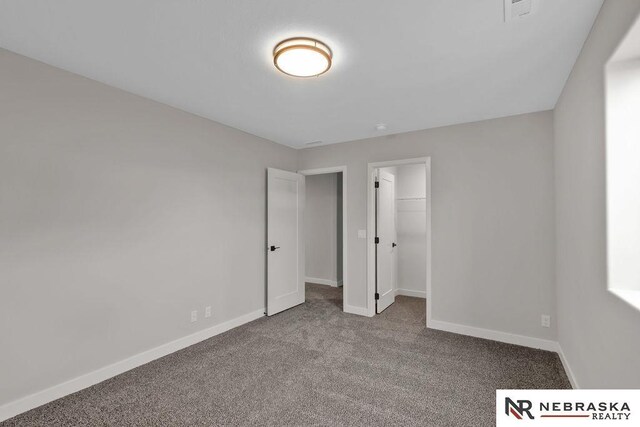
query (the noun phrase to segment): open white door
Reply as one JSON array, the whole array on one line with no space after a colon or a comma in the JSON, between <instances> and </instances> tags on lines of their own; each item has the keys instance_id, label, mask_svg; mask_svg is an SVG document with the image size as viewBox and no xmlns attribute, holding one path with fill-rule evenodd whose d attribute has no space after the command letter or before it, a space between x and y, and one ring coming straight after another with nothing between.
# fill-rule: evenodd
<instances>
[{"instance_id":1,"label":"open white door","mask_svg":"<svg viewBox=\"0 0 640 427\"><path fill-rule=\"evenodd\" d=\"M305 202L305 176L296 173L269 168L267 172L267 283L267 315L270 316L305 302L305 249L303 231L303 218Z\"/></svg>"},{"instance_id":2,"label":"open white door","mask_svg":"<svg viewBox=\"0 0 640 427\"><path fill-rule=\"evenodd\" d=\"M378 239L376 246L376 291L377 295L376 308L376 312L380 313L392 304L395 300L395 265L394 265L396 241L395 198L395 187L393 175L383 171L378 171L378 187L376 191L376 235Z\"/></svg>"}]
</instances>

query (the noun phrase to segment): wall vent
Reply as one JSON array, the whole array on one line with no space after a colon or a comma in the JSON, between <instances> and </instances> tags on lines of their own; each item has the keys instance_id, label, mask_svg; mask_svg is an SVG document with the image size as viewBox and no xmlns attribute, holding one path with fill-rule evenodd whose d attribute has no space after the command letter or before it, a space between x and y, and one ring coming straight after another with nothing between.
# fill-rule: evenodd
<instances>
[{"instance_id":1,"label":"wall vent","mask_svg":"<svg viewBox=\"0 0 640 427\"><path fill-rule=\"evenodd\" d=\"M505 22L516 20L530 16L535 13L538 0L505 0Z\"/></svg>"}]
</instances>

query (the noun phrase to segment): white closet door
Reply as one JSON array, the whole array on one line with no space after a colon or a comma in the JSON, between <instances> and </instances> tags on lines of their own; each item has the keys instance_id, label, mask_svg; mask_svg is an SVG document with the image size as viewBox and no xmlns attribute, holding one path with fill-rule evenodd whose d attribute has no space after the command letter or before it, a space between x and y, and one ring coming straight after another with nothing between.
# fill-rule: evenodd
<instances>
[{"instance_id":1,"label":"white closet door","mask_svg":"<svg viewBox=\"0 0 640 427\"><path fill-rule=\"evenodd\" d=\"M394 261L396 240L395 197L395 187L393 175L383 171L379 171L378 180L376 211L376 226L378 241L376 245L377 261L377 287L378 299L376 303L376 312L380 313L392 304L395 300L395 265Z\"/></svg>"}]
</instances>

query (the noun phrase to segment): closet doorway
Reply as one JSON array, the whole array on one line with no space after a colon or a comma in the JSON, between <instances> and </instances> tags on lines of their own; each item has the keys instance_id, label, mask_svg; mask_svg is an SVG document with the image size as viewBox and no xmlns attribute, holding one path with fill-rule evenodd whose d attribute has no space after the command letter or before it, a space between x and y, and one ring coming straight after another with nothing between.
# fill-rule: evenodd
<instances>
[{"instance_id":1,"label":"closet doorway","mask_svg":"<svg viewBox=\"0 0 640 427\"><path fill-rule=\"evenodd\" d=\"M368 196L368 273L367 282L369 297L369 315L379 314L392 307L397 297L404 297L427 299L425 304L427 325L430 313L431 265L431 232L430 228L431 208L430 179L430 158L421 158L375 163L369 164L370 190Z\"/></svg>"}]
</instances>

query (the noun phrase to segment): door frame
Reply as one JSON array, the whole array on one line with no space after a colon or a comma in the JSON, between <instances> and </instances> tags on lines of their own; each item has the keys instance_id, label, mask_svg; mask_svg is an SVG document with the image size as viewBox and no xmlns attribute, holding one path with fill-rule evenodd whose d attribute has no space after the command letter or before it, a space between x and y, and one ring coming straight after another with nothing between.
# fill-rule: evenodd
<instances>
[{"instance_id":1,"label":"door frame","mask_svg":"<svg viewBox=\"0 0 640 427\"><path fill-rule=\"evenodd\" d=\"M296 173L306 176L327 174L334 173L342 173L342 232L343 236L342 243L342 272L343 312L350 312L348 309L349 306L347 297L348 295L348 264L347 260L348 256L348 252L347 248L348 242L347 213L347 201L348 197L347 184L347 165L342 166L301 170Z\"/></svg>"},{"instance_id":2,"label":"door frame","mask_svg":"<svg viewBox=\"0 0 640 427\"><path fill-rule=\"evenodd\" d=\"M425 201L426 205L426 258L425 262L426 268L426 326L429 327L432 322L432 281L431 274L432 248L431 211L432 205L431 182L431 157L416 158L393 160L389 161L368 163L367 182L367 301L367 312L369 317L375 316L375 197L375 171L380 168L416 164L421 164L425 165L426 173L426 197Z\"/></svg>"}]
</instances>

